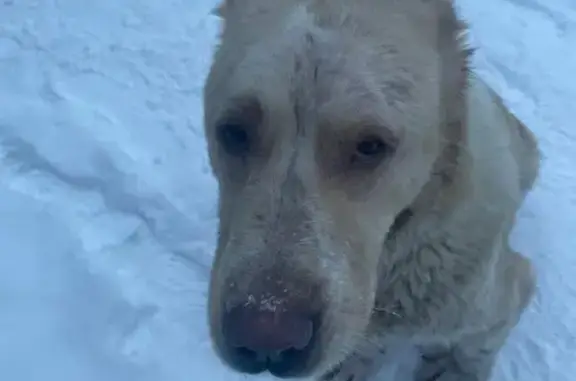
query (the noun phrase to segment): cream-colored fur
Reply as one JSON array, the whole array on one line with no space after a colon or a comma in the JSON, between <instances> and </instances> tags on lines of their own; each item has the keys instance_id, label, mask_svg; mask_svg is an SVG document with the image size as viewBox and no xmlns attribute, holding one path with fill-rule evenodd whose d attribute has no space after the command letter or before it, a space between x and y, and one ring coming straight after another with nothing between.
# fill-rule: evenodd
<instances>
[{"instance_id":1,"label":"cream-colored fur","mask_svg":"<svg viewBox=\"0 0 576 381\"><path fill-rule=\"evenodd\" d=\"M296 308L321 316L315 347L303 369L289 377L316 377L321 380L356 381L371 380L389 341L402 340L420 347L423 359L413 379L417 381L488 381L497 354L534 293L535 278L529 261L509 247L508 239L517 211L538 175L540 157L534 135L508 111L496 93L468 67L468 53L461 41L462 26L448 0L227 0L218 11L225 25L205 89L205 121L209 155L219 184L220 232L210 285L209 308L210 326L215 349L226 363L237 369L224 345L222 315L233 305L274 301L285 309ZM385 145L381 157L353 161L360 143L376 135ZM246 135L233 135L232 142L224 142L220 130L231 125Z\"/></svg>"}]
</instances>

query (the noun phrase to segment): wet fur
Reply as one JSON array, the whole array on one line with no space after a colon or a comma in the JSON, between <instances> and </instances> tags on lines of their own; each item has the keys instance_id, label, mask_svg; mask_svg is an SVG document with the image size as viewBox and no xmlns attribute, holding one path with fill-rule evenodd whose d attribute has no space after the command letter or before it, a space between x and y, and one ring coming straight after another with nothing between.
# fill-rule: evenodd
<instances>
[{"instance_id":1,"label":"wet fur","mask_svg":"<svg viewBox=\"0 0 576 381\"><path fill-rule=\"evenodd\" d=\"M497 354L534 294L535 277L529 261L509 247L508 239L517 211L538 175L540 157L535 137L505 106L496 93L468 67L469 50L462 44L463 25L456 17L450 0L228 0L216 11L226 22L205 89L205 125L211 164L220 185L220 234L211 279L209 303L210 326L216 350L223 357L219 328L222 300L240 299L255 288L266 294L265 281L254 287L253 280L272 273L282 282L292 285L291 301L307 293L295 283L322 285L323 293L311 302L326 315L320 337L319 351L307 374L323 381L369 381L378 369L389 342L400 340L419 346L423 359L414 376L415 381L488 381ZM347 140L364 122L381 127L381 133L401 142L385 168L372 173L352 173L341 170L338 151L330 143L332 134ZM257 158L241 165L224 157L216 141L215 126L230 114L259 125L259 138L267 143Z\"/></svg>"}]
</instances>

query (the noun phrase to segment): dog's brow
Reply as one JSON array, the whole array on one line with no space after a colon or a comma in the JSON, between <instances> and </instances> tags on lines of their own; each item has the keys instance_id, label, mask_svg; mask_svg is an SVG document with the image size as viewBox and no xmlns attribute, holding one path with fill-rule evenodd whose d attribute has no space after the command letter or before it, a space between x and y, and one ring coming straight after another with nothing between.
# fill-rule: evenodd
<instances>
[{"instance_id":1,"label":"dog's brow","mask_svg":"<svg viewBox=\"0 0 576 381\"><path fill-rule=\"evenodd\" d=\"M251 95L242 95L244 96L236 97L228 103L229 104L221 118L227 120L235 120L252 124L260 124L263 117L263 109L261 104L255 96Z\"/></svg>"}]
</instances>

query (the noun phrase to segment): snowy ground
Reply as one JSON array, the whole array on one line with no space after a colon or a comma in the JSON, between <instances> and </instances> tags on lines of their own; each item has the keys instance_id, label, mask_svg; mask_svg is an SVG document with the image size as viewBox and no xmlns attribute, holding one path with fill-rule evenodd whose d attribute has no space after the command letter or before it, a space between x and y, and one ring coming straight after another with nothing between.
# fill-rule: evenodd
<instances>
[{"instance_id":1,"label":"snowy ground","mask_svg":"<svg viewBox=\"0 0 576 381\"><path fill-rule=\"evenodd\" d=\"M180 381L189 380L231 381L245 379L223 368L210 350L204 315L206 284L215 234L215 182L209 174L202 136L200 95L219 21L208 14L216 0L0 0L0 379L10 381ZM570 0L461 0L462 12L471 21L473 43L479 47L478 68L514 110L539 136L546 157L541 180L522 211L513 245L536 261L540 275L540 294L501 356L495 379L504 381L573 380L576 373L576 260L576 85L576 2Z\"/></svg>"}]
</instances>

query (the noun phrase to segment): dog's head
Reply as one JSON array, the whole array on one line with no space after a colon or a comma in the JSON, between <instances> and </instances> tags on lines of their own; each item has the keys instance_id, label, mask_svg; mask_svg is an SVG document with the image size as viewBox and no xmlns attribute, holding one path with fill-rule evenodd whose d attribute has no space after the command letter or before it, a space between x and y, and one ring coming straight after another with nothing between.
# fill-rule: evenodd
<instances>
[{"instance_id":1,"label":"dog's head","mask_svg":"<svg viewBox=\"0 0 576 381\"><path fill-rule=\"evenodd\" d=\"M446 146L446 125L457 122L458 99L465 82L465 59L458 42L459 27L450 5L445 1L407 0L307 1L231 0L219 10L226 23L205 88L205 127L212 167L219 183L220 223L218 244L211 278L209 304L210 328L217 353L233 368L250 374L267 370L279 377L302 377L323 372L343 358L366 332L373 307L384 241L397 217L411 205L434 176L436 164Z\"/></svg>"}]
</instances>

